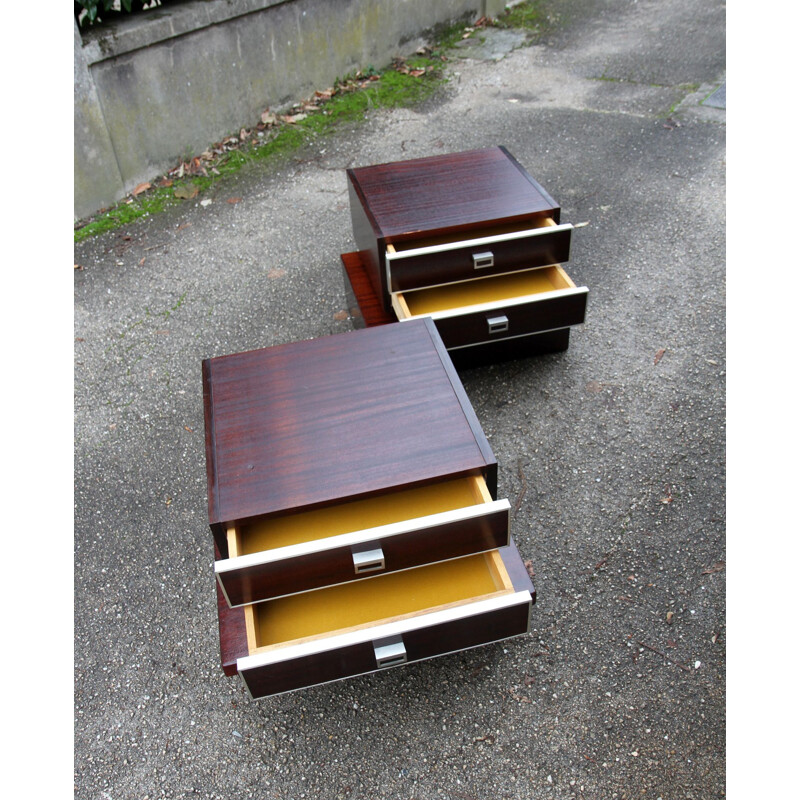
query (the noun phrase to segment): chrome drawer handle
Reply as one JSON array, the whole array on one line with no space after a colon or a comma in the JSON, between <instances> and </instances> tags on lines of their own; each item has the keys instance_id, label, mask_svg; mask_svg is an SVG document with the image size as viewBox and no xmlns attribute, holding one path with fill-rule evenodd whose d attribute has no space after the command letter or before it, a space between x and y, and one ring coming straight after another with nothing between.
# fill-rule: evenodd
<instances>
[{"instance_id":1,"label":"chrome drawer handle","mask_svg":"<svg viewBox=\"0 0 800 800\"><path fill-rule=\"evenodd\" d=\"M490 250L485 252L477 253L472 253L473 265L475 269L485 268L494 266L494 261L493 254Z\"/></svg>"},{"instance_id":2,"label":"chrome drawer handle","mask_svg":"<svg viewBox=\"0 0 800 800\"><path fill-rule=\"evenodd\" d=\"M378 545L371 544L359 549L353 547L352 552L355 573L360 574L379 571L385 569L385 560L382 548Z\"/></svg>"},{"instance_id":3,"label":"chrome drawer handle","mask_svg":"<svg viewBox=\"0 0 800 800\"><path fill-rule=\"evenodd\" d=\"M488 330L489 334L493 334L508 331L509 323L507 316L503 315L492 317L487 317Z\"/></svg>"},{"instance_id":4,"label":"chrome drawer handle","mask_svg":"<svg viewBox=\"0 0 800 800\"><path fill-rule=\"evenodd\" d=\"M386 668L402 664L407 662L407 654L401 636L397 636L373 642L376 662L378 668Z\"/></svg>"}]
</instances>

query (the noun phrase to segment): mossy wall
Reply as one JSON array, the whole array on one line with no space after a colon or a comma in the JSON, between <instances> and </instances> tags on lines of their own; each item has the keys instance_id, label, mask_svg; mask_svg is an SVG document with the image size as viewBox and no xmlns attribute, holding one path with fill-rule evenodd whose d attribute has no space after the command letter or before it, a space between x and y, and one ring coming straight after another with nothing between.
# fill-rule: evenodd
<instances>
[{"instance_id":1,"label":"mossy wall","mask_svg":"<svg viewBox=\"0 0 800 800\"><path fill-rule=\"evenodd\" d=\"M175 5L76 35L75 72L75 218L83 218L120 199L135 186L172 167L179 157L201 153L209 144L256 121L264 108L278 109L326 87L337 78L360 68L385 66L396 55L408 55L424 35L440 24L502 13L503 0L291 0L196 0Z\"/></svg>"}]
</instances>

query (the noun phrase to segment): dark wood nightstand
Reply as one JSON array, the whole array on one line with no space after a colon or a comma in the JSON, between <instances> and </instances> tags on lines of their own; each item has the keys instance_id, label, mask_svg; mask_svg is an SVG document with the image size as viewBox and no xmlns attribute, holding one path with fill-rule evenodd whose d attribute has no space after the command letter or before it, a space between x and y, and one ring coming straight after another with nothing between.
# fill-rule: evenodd
<instances>
[{"instance_id":1,"label":"dark wood nightstand","mask_svg":"<svg viewBox=\"0 0 800 800\"><path fill-rule=\"evenodd\" d=\"M502 146L488 149L402 161L347 170L351 214L357 250L342 255L349 308L357 326L374 326L424 317L433 319L449 352L461 363L475 363L527 354L562 350L568 347L570 327L584 322L588 288L577 287L561 265L568 260L573 225L560 223L560 207Z\"/></svg>"},{"instance_id":2,"label":"dark wood nightstand","mask_svg":"<svg viewBox=\"0 0 800 800\"><path fill-rule=\"evenodd\" d=\"M270 695L456 651L527 632L534 589L509 534L509 502L496 499L497 464L433 321L426 318L210 359L203 362L209 519L215 543L221 651L225 673L240 672L253 698Z\"/></svg>"}]
</instances>

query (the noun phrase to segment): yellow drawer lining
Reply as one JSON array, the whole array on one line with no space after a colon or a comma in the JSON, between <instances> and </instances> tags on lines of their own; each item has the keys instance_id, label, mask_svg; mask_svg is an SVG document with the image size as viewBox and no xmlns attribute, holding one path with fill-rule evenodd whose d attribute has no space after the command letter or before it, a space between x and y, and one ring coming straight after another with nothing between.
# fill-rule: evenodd
<instances>
[{"instance_id":1,"label":"yellow drawer lining","mask_svg":"<svg viewBox=\"0 0 800 800\"><path fill-rule=\"evenodd\" d=\"M303 641L403 619L424 612L460 605L487 597L513 592L513 585L497 550L419 567L251 605L245 607L250 654Z\"/></svg>"},{"instance_id":2,"label":"yellow drawer lining","mask_svg":"<svg viewBox=\"0 0 800 800\"><path fill-rule=\"evenodd\" d=\"M574 288L574 284L560 265L544 267L514 272L500 275L455 283L424 289L404 292L401 296L410 317L490 302L503 302L530 295L540 294L566 288Z\"/></svg>"},{"instance_id":3,"label":"yellow drawer lining","mask_svg":"<svg viewBox=\"0 0 800 800\"><path fill-rule=\"evenodd\" d=\"M456 479L389 493L383 495L340 503L322 508L270 518L229 528L229 556L244 555L325 538L488 502L492 500L483 476L466 476Z\"/></svg>"}]
</instances>

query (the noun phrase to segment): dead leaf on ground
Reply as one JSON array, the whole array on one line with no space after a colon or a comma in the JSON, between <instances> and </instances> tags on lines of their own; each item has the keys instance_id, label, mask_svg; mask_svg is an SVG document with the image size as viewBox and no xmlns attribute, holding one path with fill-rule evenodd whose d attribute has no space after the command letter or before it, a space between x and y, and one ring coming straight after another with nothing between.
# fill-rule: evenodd
<instances>
[{"instance_id":1,"label":"dead leaf on ground","mask_svg":"<svg viewBox=\"0 0 800 800\"><path fill-rule=\"evenodd\" d=\"M290 124L294 124L306 118L308 114L302 113L298 113L300 114L282 116L282 118L286 123Z\"/></svg>"},{"instance_id":2,"label":"dead leaf on ground","mask_svg":"<svg viewBox=\"0 0 800 800\"><path fill-rule=\"evenodd\" d=\"M137 196L147 190L151 188L151 184L147 181L136 186L132 192L133 196Z\"/></svg>"},{"instance_id":3,"label":"dead leaf on ground","mask_svg":"<svg viewBox=\"0 0 800 800\"><path fill-rule=\"evenodd\" d=\"M163 188L168 188L172 186L173 185L173 181L168 179L163 179L159 182L159 186Z\"/></svg>"},{"instance_id":4,"label":"dead leaf on ground","mask_svg":"<svg viewBox=\"0 0 800 800\"><path fill-rule=\"evenodd\" d=\"M230 204L236 204L242 201L242 197L230 197L232 198L228 198L227 202Z\"/></svg>"},{"instance_id":5,"label":"dead leaf on ground","mask_svg":"<svg viewBox=\"0 0 800 800\"><path fill-rule=\"evenodd\" d=\"M74 269L77 270L84 270L84 268L82 265L78 264L74 264Z\"/></svg>"},{"instance_id":6,"label":"dead leaf on ground","mask_svg":"<svg viewBox=\"0 0 800 800\"><path fill-rule=\"evenodd\" d=\"M670 611L668 611L666 615L666 621L668 625L671 625L673 620L674 614L674 612Z\"/></svg>"},{"instance_id":7,"label":"dead leaf on ground","mask_svg":"<svg viewBox=\"0 0 800 800\"><path fill-rule=\"evenodd\" d=\"M654 365L657 365L667 350L663 348L659 350L658 350L654 358Z\"/></svg>"},{"instance_id":8,"label":"dead leaf on ground","mask_svg":"<svg viewBox=\"0 0 800 800\"><path fill-rule=\"evenodd\" d=\"M274 280L284 276L287 272L283 269L273 268L267 273L267 277Z\"/></svg>"},{"instance_id":9,"label":"dead leaf on ground","mask_svg":"<svg viewBox=\"0 0 800 800\"><path fill-rule=\"evenodd\" d=\"M194 433L193 429L188 426L184 426L184 428L187 432L192 433Z\"/></svg>"},{"instance_id":10,"label":"dead leaf on ground","mask_svg":"<svg viewBox=\"0 0 800 800\"><path fill-rule=\"evenodd\" d=\"M336 312L333 316L336 321L342 321L348 319L348 312L345 310L341 310Z\"/></svg>"},{"instance_id":11,"label":"dead leaf on ground","mask_svg":"<svg viewBox=\"0 0 800 800\"><path fill-rule=\"evenodd\" d=\"M182 184L174 188L174 195L180 199L191 199L195 197L199 194L199 187L194 184Z\"/></svg>"},{"instance_id":12,"label":"dead leaf on ground","mask_svg":"<svg viewBox=\"0 0 800 800\"><path fill-rule=\"evenodd\" d=\"M712 574L720 571L724 569L726 565L726 561L719 561L714 564L701 572L702 575Z\"/></svg>"},{"instance_id":13,"label":"dead leaf on ground","mask_svg":"<svg viewBox=\"0 0 800 800\"><path fill-rule=\"evenodd\" d=\"M533 564L531 560L526 560L524 563L526 569L528 573L531 578L535 577L535 574Z\"/></svg>"},{"instance_id":14,"label":"dead leaf on ground","mask_svg":"<svg viewBox=\"0 0 800 800\"><path fill-rule=\"evenodd\" d=\"M412 69L414 70L410 70L408 74L409 74L413 77L419 77L425 74L425 70L423 69Z\"/></svg>"}]
</instances>

